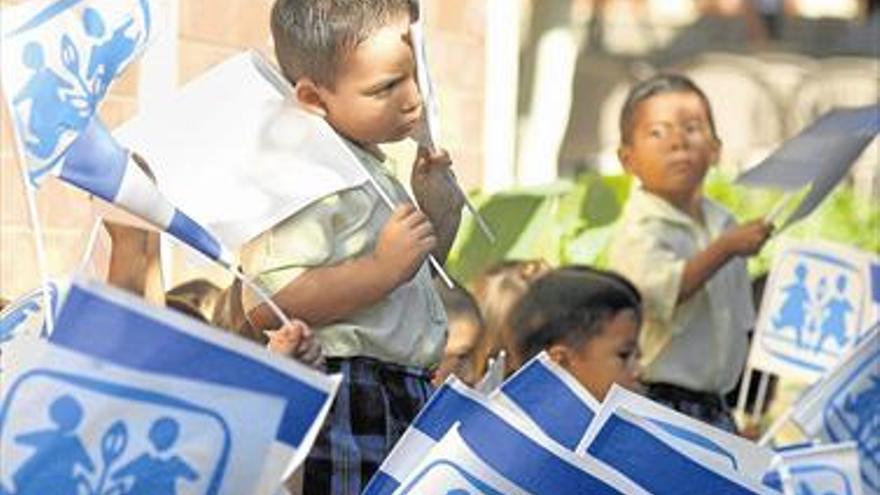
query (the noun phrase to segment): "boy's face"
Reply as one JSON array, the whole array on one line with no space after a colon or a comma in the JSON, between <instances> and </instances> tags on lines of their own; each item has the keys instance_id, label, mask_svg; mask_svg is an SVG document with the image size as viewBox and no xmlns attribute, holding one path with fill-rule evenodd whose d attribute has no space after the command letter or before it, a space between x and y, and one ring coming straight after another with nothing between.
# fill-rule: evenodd
<instances>
[{"instance_id":1,"label":"boy's face","mask_svg":"<svg viewBox=\"0 0 880 495\"><path fill-rule=\"evenodd\" d=\"M318 87L328 122L342 135L362 145L399 141L410 135L418 125L421 114L421 101L415 78L415 62L409 39L409 16L402 16L396 20L377 30L354 49L341 63L337 74L334 88Z\"/></svg>"},{"instance_id":2,"label":"boy's face","mask_svg":"<svg viewBox=\"0 0 880 495\"><path fill-rule=\"evenodd\" d=\"M440 387L450 374L454 374L465 383L472 385L477 381L478 377L474 376L473 367L474 350L482 333L482 328L478 323L468 318L459 318L450 322L449 333L443 358L436 371L432 380L435 386Z\"/></svg>"},{"instance_id":3,"label":"boy's face","mask_svg":"<svg viewBox=\"0 0 880 495\"><path fill-rule=\"evenodd\" d=\"M702 182L710 166L719 159L720 143L712 133L708 112L703 100L697 94L690 92L669 92L653 96L638 104L635 113L630 143L623 145L619 151L619 157L625 169L639 178L646 190L676 203L690 201L701 189Z\"/></svg>"},{"instance_id":4,"label":"boy's face","mask_svg":"<svg viewBox=\"0 0 880 495\"><path fill-rule=\"evenodd\" d=\"M637 345L640 323L634 310L624 309L616 314L604 324L600 334L589 339L579 348L565 348L565 358L559 363L570 372L597 400L602 401L613 383L637 392L642 391L638 380L641 370L638 360L639 355Z\"/></svg>"}]
</instances>

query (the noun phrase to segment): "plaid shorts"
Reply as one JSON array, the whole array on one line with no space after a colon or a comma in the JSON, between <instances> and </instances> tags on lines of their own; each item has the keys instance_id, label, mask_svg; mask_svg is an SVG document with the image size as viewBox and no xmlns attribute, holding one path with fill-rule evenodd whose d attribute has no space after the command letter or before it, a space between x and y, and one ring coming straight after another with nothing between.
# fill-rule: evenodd
<instances>
[{"instance_id":1,"label":"plaid shorts","mask_svg":"<svg viewBox=\"0 0 880 495\"><path fill-rule=\"evenodd\" d=\"M355 495L360 493L433 392L429 373L425 370L394 365L363 357L348 358L328 358L326 364L328 373L341 373L343 378L339 391L326 420L306 461L303 488L303 495Z\"/></svg>"},{"instance_id":2,"label":"plaid shorts","mask_svg":"<svg viewBox=\"0 0 880 495\"><path fill-rule=\"evenodd\" d=\"M733 434L737 434L737 429L729 408L722 397L712 394L692 391L672 385L664 384L647 384L647 396L653 400L669 407L681 413L699 420Z\"/></svg>"}]
</instances>

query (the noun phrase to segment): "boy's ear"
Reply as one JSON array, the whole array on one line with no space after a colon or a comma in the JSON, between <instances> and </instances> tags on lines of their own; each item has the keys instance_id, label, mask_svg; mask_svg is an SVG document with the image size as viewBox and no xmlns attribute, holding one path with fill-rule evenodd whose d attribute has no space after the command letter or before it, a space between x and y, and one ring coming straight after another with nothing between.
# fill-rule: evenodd
<instances>
[{"instance_id":1,"label":"boy's ear","mask_svg":"<svg viewBox=\"0 0 880 495\"><path fill-rule=\"evenodd\" d=\"M302 77L297 81L294 89L296 98L299 104L308 111L322 117L326 117L327 110L317 84L308 77Z\"/></svg>"},{"instance_id":2,"label":"boy's ear","mask_svg":"<svg viewBox=\"0 0 880 495\"><path fill-rule=\"evenodd\" d=\"M618 147L617 152L618 159L625 172L629 174L634 174L632 166L632 150L630 146L625 144L623 144Z\"/></svg>"},{"instance_id":3,"label":"boy's ear","mask_svg":"<svg viewBox=\"0 0 880 495\"><path fill-rule=\"evenodd\" d=\"M568 367L570 360L570 351L568 347L560 344L555 344L547 348L546 351L551 360L564 368Z\"/></svg>"},{"instance_id":4,"label":"boy's ear","mask_svg":"<svg viewBox=\"0 0 880 495\"><path fill-rule=\"evenodd\" d=\"M718 164L720 159L722 147L722 141L716 137L713 141L710 157L710 164L714 165Z\"/></svg>"}]
</instances>

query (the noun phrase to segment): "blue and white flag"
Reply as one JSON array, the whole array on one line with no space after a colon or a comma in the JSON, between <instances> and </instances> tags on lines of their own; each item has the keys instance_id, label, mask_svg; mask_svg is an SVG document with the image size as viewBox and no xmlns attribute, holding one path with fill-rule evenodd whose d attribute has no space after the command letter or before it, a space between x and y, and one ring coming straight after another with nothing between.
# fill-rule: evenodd
<instances>
[{"instance_id":1,"label":"blue and white flag","mask_svg":"<svg viewBox=\"0 0 880 495\"><path fill-rule=\"evenodd\" d=\"M122 291L101 287L97 283L76 281L71 287L49 341L58 346L124 367L147 373L240 389L256 393L281 397L284 402L284 410L269 457L267 472L289 476L293 470L306 456L328 411L339 384L339 376L328 376L290 359L279 358L260 347L171 311L152 307Z\"/></svg>"},{"instance_id":2,"label":"blue and white flag","mask_svg":"<svg viewBox=\"0 0 880 495\"><path fill-rule=\"evenodd\" d=\"M96 112L110 85L144 49L153 32L153 0L33 0L3 9L2 58L2 82L20 146L20 158L25 163L30 186L39 186L48 175L53 175L126 210L174 236L212 259L230 266L234 258L214 236L163 197L148 177L132 159L130 153L115 141L98 117Z\"/></svg>"},{"instance_id":3,"label":"blue and white flag","mask_svg":"<svg viewBox=\"0 0 880 495\"><path fill-rule=\"evenodd\" d=\"M642 488L655 495L684 495L768 494L775 493L759 481L743 475L730 468L718 466L709 452L693 453L680 448L674 436L650 421L640 417L628 409L621 407L613 409L603 408L592 422L586 441L585 453L638 484Z\"/></svg>"},{"instance_id":4,"label":"blue and white flag","mask_svg":"<svg viewBox=\"0 0 880 495\"><path fill-rule=\"evenodd\" d=\"M835 444L819 445L781 451L775 463L781 487L786 495L858 495L863 493L860 473L858 447L853 441Z\"/></svg>"},{"instance_id":5,"label":"blue and white flag","mask_svg":"<svg viewBox=\"0 0 880 495\"><path fill-rule=\"evenodd\" d=\"M364 184L369 180L352 151L323 119L300 108L292 99L289 85L275 68L256 52L243 52L224 61L179 89L166 102L144 109L113 132L118 139L147 158L163 193L172 201L214 232L225 246L233 250L315 201L330 194ZM201 186L195 192L193 184Z\"/></svg>"},{"instance_id":6,"label":"blue and white flag","mask_svg":"<svg viewBox=\"0 0 880 495\"><path fill-rule=\"evenodd\" d=\"M501 388L490 396L490 400L526 419L535 427L562 446L572 451L578 446L586 433L590 423L600 407L599 402L571 375L551 360L546 353L542 352L522 367L502 384Z\"/></svg>"},{"instance_id":7,"label":"blue and white flag","mask_svg":"<svg viewBox=\"0 0 880 495\"><path fill-rule=\"evenodd\" d=\"M774 260L757 319L756 328L749 359L752 367L807 383L813 383L834 367L843 357L861 341L880 317L880 257L846 246L811 240L790 242L779 251Z\"/></svg>"},{"instance_id":8,"label":"blue and white flag","mask_svg":"<svg viewBox=\"0 0 880 495\"><path fill-rule=\"evenodd\" d=\"M579 470L578 479L585 483L591 483L595 490L581 493L642 493L640 489L620 475L610 475L608 469L593 460L585 460L556 445L553 441L531 433L527 424L463 384L453 376L437 390L401 438L364 491L363 495L388 495L394 493L441 439L459 422L466 431L477 430L505 436L498 439L508 438L515 439L516 449L509 445L505 455L514 458L519 462L538 462L543 459L562 458L567 467L559 468L567 472L573 465ZM507 472L505 459L489 462L497 470Z\"/></svg>"},{"instance_id":9,"label":"blue and white flag","mask_svg":"<svg viewBox=\"0 0 880 495\"><path fill-rule=\"evenodd\" d=\"M646 420L667 434L666 440L677 449L719 469L730 470L753 480L761 480L771 464L774 454L772 450L694 419L641 395L632 392L615 384L608 392L600 410L608 414L622 408ZM595 434L591 430L576 450L583 453L588 447L588 438Z\"/></svg>"},{"instance_id":10,"label":"blue and white flag","mask_svg":"<svg viewBox=\"0 0 880 495\"><path fill-rule=\"evenodd\" d=\"M393 494L441 495L477 493L487 495L542 495L621 494L634 495L647 493L623 478L612 473L600 463L590 463L567 450L552 444L546 444L516 428L498 417L479 415L472 420L455 424L401 484Z\"/></svg>"},{"instance_id":11,"label":"blue and white flag","mask_svg":"<svg viewBox=\"0 0 880 495\"><path fill-rule=\"evenodd\" d=\"M40 287L31 291L9 304L0 311L0 346L16 337L24 335L44 338L48 336L48 329L45 325L43 307L45 300L43 296L44 288ZM49 291L49 298L51 302L53 315L57 317L61 295L65 290L64 285L51 280L48 285Z\"/></svg>"},{"instance_id":12,"label":"blue and white flag","mask_svg":"<svg viewBox=\"0 0 880 495\"><path fill-rule=\"evenodd\" d=\"M792 418L810 438L829 443L853 441L858 445L863 483L865 493L875 495L880 494L880 329L875 329L826 377L809 389L793 407Z\"/></svg>"},{"instance_id":13,"label":"blue and white flag","mask_svg":"<svg viewBox=\"0 0 880 495\"><path fill-rule=\"evenodd\" d=\"M263 461L267 458L286 403L281 397L124 368L41 341L28 343L16 342L12 347L9 376L5 375L0 414L0 494L79 494L98 495L136 493L216 494L269 493L280 481L263 479Z\"/></svg>"}]
</instances>

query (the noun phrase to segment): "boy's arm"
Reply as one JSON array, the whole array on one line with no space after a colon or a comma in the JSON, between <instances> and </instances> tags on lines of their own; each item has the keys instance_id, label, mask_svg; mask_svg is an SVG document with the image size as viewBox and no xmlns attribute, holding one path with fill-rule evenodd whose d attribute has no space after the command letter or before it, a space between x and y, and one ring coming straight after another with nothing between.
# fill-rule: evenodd
<instances>
[{"instance_id":1,"label":"boy's arm","mask_svg":"<svg viewBox=\"0 0 880 495\"><path fill-rule=\"evenodd\" d=\"M430 219L437 237L437 245L432 254L440 263L444 263L455 239L461 219L461 210L463 203L463 198L451 172L452 161L446 151L440 151L433 154L425 148L420 147L412 169L411 184L412 189L419 206Z\"/></svg>"},{"instance_id":2,"label":"boy's arm","mask_svg":"<svg viewBox=\"0 0 880 495\"><path fill-rule=\"evenodd\" d=\"M363 256L334 265L313 268L306 271L275 294L273 299L287 315L294 315L314 327L325 326L375 304L380 301L396 288L406 282L416 273L427 255L436 245L437 241L430 223L425 215L410 204L397 207L381 232L373 252ZM282 325L265 303L251 310L248 316L252 325L258 329L275 328Z\"/></svg>"},{"instance_id":3,"label":"boy's arm","mask_svg":"<svg viewBox=\"0 0 880 495\"><path fill-rule=\"evenodd\" d=\"M697 293L710 278L729 261L736 256L751 256L758 252L770 236L773 226L763 220L755 220L727 230L706 248L686 262L678 295L677 303L681 304Z\"/></svg>"}]
</instances>

